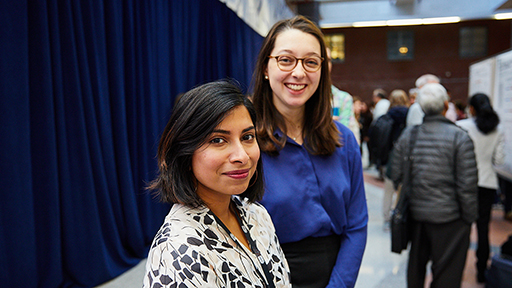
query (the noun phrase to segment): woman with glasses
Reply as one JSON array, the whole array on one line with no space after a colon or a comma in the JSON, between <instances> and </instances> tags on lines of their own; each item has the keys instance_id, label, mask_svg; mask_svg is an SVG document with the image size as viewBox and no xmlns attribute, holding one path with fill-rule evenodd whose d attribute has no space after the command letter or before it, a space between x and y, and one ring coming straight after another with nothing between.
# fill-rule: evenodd
<instances>
[{"instance_id":1,"label":"woman with glasses","mask_svg":"<svg viewBox=\"0 0 512 288\"><path fill-rule=\"evenodd\" d=\"M256 128L262 156L266 187L265 194L261 202L268 210L274 223L278 237L290 266L292 287L354 287L366 243L368 219L359 146L352 132L344 126L333 121L331 113L331 83L323 34L315 24L302 16L297 16L291 19L280 21L273 26L265 39L260 50L253 79L253 100L258 116Z\"/></svg>"}]
</instances>

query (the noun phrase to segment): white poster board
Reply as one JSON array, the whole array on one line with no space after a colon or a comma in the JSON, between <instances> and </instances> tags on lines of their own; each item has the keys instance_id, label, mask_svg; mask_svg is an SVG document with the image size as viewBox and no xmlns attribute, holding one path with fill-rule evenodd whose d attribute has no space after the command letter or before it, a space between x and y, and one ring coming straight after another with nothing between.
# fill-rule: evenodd
<instances>
[{"instance_id":1,"label":"white poster board","mask_svg":"<svg viewBox=\"0 0 512 288\"><path fill-rule=\"evenodd\" d=\"M469 83L469 97L477 93L483 93L487 95L491 98L491 101L493 101L494 95L494 84L495 64L497 58L494 57L475 63L470 66L469 72L469 76L471 80Z\"/></svg>"},{"instance_id":2,"label":"white poster board","mask_svg":"<svg viewBox=\"0 0 512 288\"><path fill-rule=\"evenodd\" d=\"M506 152L505 164L503 167L499 167L498 173L512 180L512 50L496 55L494 89L494 101L493 105L500 118L500 124L503 128L505 136L505 154Z\"/></svg>"}]
</instances>

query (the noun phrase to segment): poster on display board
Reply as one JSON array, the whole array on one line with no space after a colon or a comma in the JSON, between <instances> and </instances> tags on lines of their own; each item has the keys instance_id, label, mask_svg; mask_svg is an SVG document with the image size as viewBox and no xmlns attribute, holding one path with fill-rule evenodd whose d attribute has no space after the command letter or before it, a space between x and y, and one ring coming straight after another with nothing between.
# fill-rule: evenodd
<instances>
[{"instance_id":1,"label":"poster on display board","mask_svg":"<svg viewBox=\"0 0 512 288\"><path fill-rule=\"evenodd\" d=\"M494 97L494 82L495 66L496 58L492 57L487 59L480 61L471 65L469 71L469 76L471 80L469 83L469 90L468 97L477 93L482 93L488 95L492 102Z\"/></svg>"},{"instance_id":2,"label":"poster on display board","mask_svg":"<svg viewBox=\"0 0 512 288\"><path fill-rule=\"evenodd\" d=\"M493 106L500 118L500 124L503 128L505 139L505 151L506 155L505 160L505 165L501 167L498 167L497 172L501 175L508 178L512 181L512 50L500 54L495 57L494 90L494 99Z\"/></svg>"}]
</instances>

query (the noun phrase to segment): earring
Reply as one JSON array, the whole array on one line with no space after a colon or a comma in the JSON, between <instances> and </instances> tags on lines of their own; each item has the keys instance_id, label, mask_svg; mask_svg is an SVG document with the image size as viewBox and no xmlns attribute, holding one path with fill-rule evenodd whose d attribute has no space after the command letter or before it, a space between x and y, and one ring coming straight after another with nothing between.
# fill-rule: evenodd
<instances>
[{"instance_id":1,"label":"earring","mask_svg":"<svg viewBox=\"0 0 512 288\"><path fill-rule=\"evenodd\" d=\"M264 79L265 78L267 81L269 79L268 75L265 75Z\"/></svg>"}]
</instances>

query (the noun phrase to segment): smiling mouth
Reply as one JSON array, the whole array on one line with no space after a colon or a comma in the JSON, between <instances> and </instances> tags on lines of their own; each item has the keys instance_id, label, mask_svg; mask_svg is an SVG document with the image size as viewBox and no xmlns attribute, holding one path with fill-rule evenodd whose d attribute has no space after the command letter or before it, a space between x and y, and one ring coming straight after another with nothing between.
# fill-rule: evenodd
<instances>
[{"instance_id":1,"label":"smiling mouth","mask_svg":"<svg viewBox=\"0 0 512 288\"><path fill-rule=\"evenodd\" d=\"M304 89L307 86L304 84L285 84L286 87L292 90L297 91Z\"/></svg>"},{"instance_id":2,"label":"smiling mouth","mask_svg":"<svg viewBox=\"0 0 512 288\"><path fill-rule=\"evenodd\" d=\"M226 176L236 179L244 179L248 177L249 175L249 169L245 169L243 170L231 171L223 174L227 175Z\"/></svg>"}]
</instances>

